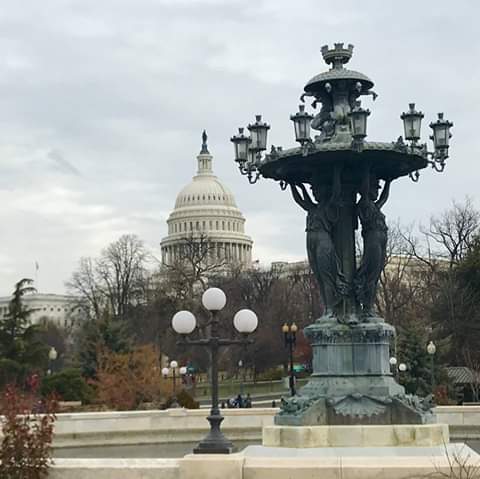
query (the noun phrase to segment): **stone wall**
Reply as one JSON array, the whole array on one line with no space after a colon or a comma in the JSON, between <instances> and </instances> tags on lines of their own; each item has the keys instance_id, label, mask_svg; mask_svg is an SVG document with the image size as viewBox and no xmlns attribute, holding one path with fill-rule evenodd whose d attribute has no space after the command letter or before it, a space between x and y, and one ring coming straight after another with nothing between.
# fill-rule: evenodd
<instances>
[{"instance_id":1,"label":"stone wall","mask_svg":"<svg viewBox=\"0 0 480 479\"><path fill-rule=\"evenodd\" d=\"M450 436L452 440L458 440L467 441L470 439L480 439L480 406L439 406L435 408L438 423L449 424Z\"/></svg>"},{"instance_id":2,"label":"stone wall","mask_svg":"<svg viewBox=\"0 0 480 479\"><path fill-rule=\"evenodd\" d=\"M379 479L400 479L406 477L425 477L432 472L432 456L384 458L379 466L378 458L361 457L343 458L341 468L333 458L258 457L234 454L229 456L188 456L178 459L57 459L47 479L158 479L225 479L262 479L295 477L299 479L315 477L321 472L321 477L338 478L340 469L344 479L375 476ZM70 447L97 444L124 444L173 441L198 441L207 430L206 410L170 410L166 411L147 411L59 414L55 434L55 447ZM273 424L273 417L278 409L266 408L224 410L224 430L232 440L251 439L260 440L262 428ZM480 431L480 407L443 406L436 408L438 422L450 424L450 431L463 430ZM437 471L449 473L449 465L444 458L436 465Z\"/></svg>"},{"instance_id":3,"label":"stone wall","mask_svg":"<svg viewBox=\"0 0 480 479\"><path fill-rule=\"evenodd\" d=\"M55 426L54 447L77 447L97 445L112 445L168 443L177 442L195 442L201 439L208 431L209 425L206 419L208 409L191 410L179 409L171 409L164 411L135 411L58 414ZM273 417L279 409L273 408L254 408L250 409L226 409L221 411L225 417L222 428L231 440L260 440L262 428L273 424Z\"/></svg>"}]
</instances>

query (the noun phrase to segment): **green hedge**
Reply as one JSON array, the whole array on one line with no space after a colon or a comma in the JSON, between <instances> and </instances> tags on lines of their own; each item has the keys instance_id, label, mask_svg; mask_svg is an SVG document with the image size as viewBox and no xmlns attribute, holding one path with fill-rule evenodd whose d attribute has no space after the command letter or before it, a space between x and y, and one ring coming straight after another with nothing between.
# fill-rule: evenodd
<instances>
[{"instance_id":1,"label":"green hedge","mask_svg":"<svg viewBox=\"0 0 480 479\"><path fill-rule=\"evenodd\" d=\"M93 398L93 390L86 382L79 369L69 368L50 375L43 378L41 386L41 392L43 396L47 396L54 394L58 396L60 400L69 401L80 401L83 403L89 403Z\"/></svg>"},{"instance_id":2,"label":"green hedge","mask_svg":"<svg viewBox=\"0 0 480 479\"><path fill-rule=\"evenodd\" d=\"M27 371L26 367L19 363L13 360L4 358L0 360L0 389L2 389L9 384L13 384L22 385L25 380Z\"/></svg>"}]
</instances>

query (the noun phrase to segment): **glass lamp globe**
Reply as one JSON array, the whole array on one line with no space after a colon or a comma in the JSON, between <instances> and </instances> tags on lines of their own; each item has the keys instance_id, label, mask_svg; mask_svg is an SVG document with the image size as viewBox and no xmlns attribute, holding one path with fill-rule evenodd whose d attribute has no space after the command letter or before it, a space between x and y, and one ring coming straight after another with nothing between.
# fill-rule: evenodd
<instances>
[{"instance_id":1,"label":"glass lamp globe","mask_svg":"<svg viewBox=\"0 0 480 479\"><path fill-rule=\"evenodd\" d=\"M397 363L397 359L395 357L391 357L389 360L390 365L395 366Z\"/></svg>"},{"instance_id":2,"label":"glass lamp globe","mask_svg":"<svg viewBox=\"0 0 480 479\"><path fill-rule=\"evenodd\" d=\"M187 368L184 366L180 368L179 371L181 375L183 375L187 374Z\"/></svg>"},{"instance_id":3,"label":"glass lamp globe","mask_svg":"<svg viewBox=\"0 0 480 479\"><path fill-rule=\"evenodd\" d=\"M226 302L226 298L225 294L221 289L217 288L209 288L203 293L202 298L202 303L205 308L210 311L218 311L224 308Z\"/></svg>"},{"instance_id":4,"label":"glass lamp globe","mask_svg":"<svg viewBox=\"0 0 480 479\"><path fill-rule=\"evenodd\" d=\"M49 351L49 359L53 361L57 359L58 355L58 354L55 348L54 347L50 347L52 348Z\"/></svg>"},{"instance_id":5,"label":"glass lamp globe","mask_svg":"<svg viewBox=\"0 0 480 479\"><path fill-rule=\"evenodd\" d=\"M256 314L252 311L248 309L242 309L236 313L233 320L235 329L239 332L244 334L248 334L253 332L257 327L258 323L258 319Z\"/></svg>"},{"instance_id":6,"label":"glass lamp globe","mask_svg":"<svg viewBox=\"0 0 480 479\"><path fill-rule=\"evenodd\" d=\"M407 369L407 367L405 363L400 363L399 368L399 369L401 372L405 372Z\"/></svg>"},{"instance_id":7,"label":"glass lamp globe","mask_svg":"<svg viewBox=\"0 0 480 479\"><path fill-rule=\"evenodd\" d=\"M163 376L168 376L169 372L169 368L167 367L162 368L162 372L161 370Z\"/></svg>"},{"instance_id":8,"label":"glass lamp globe","mask_svg":"<svg viewBox=\"0 0 480 479\"><path fill-rule=\"evenodd\" d=\"M191 312L184 310L178 312L173 316L172 321L172 326L175 331L180 334L189 334L195 329L196 325L196 318Z\"/></svg>"},{"instance_id":9,"label":"glass lamp globe","mask_svg":"<svg viewBox=\"0 0 480 479\"><path fill-rule=\"evenodd\" d=\"M170 367L173 369L176 369L178 366L178 362L174 360L173 359L170 363Z\"/></svg>"},{"instance_id":10,"label":"glass lamp globe","mask_svg":"<svg viewBox=\"0 0 480 479\"><path fill-rule=\"evenodd\" d=\"M436 347L432 340L430 341L427 346L427 353L430 355L434 355L436 352Z\"/></svg>"}]
</instances>

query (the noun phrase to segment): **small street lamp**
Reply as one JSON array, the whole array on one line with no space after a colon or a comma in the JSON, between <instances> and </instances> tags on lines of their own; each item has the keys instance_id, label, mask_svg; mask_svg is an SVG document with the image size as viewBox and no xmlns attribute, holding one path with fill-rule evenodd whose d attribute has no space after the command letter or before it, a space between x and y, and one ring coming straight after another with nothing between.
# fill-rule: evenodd
<instances>
[{"instance_id":1,"label":"small street lamp","mask_svg":"<svg viewBox=\"0 0 480 479\"><path fill-rule=\"evenodd\" d=\"M243 362L241 358L238 362L238 369L240 376L240 394L243 394L244 390L244 377Z\"/></svg>"},{"instance_id":2,"label":"small street lamp","mask_svg":"<svg viewBox=\"0 0 480 479\"><path fill-rule=\"evenodd\" d=\"M396 357L390 357L389 362L390 365L393 370L395 378L397 379L398 374L397 373L397 362L398 362Z\"/></svg>"},{"instance_id":3,"label":"small street lamp","mask_svg":"<svg viewBox=\"0 0 480 479\"><path fill-rule=\"evenodd\" d=\"M427 346L427 352L430 357L431 375L431 388L432 396L434 395L435 387L434 363L434 358L436 351L436 347L432 340L430 341Z\"/></svg>"},{"instance_id":4,"label":"small street lamp","mask_svg":"<svg viewBox=\"0 0 480 479\"><path fill-rule=\"evenodd\" d=\"M207 337L190 341L185 336L193 332L196 326L196 318L190 311L179 311L172 317L172 326L175 331L185 337L177 344L185 344L195 346L202 346L209 349L211 361L212 406L207 420L210 424L210 430L208 434L193 451L196 454L208 453L225 454L231 453L234 445L225 437L220 428L221 423L224 419L220 411L218 397L219 393L218 382L218 353L220 347L232 345L245 345L253 342L245 337L255 331L258 324L258 318L252 310L242 309L235 314L233 321L235 329L244 336L242 339L224 339L219 337L218 327L219 325L218 312L223 309L226 303L226 296L220 288L209 288L202 294L202 304L210 313L211 317L207 324Z\"/></svg>"},{"instance_id":5,"label":"small street lamp","mask_svg":"<svg viewBox=\"0 0 480 479\"><path fill-rule=\"evenodd\" d=\"M297 324L293 323L289 326L286 322L282 327L282 331L284 334L284 339L285 345L288 349L289 355L290 372L289 373L289 388L291 392L291 396L294 396L296 394L295 385L295 376L293 356L293 352L295 348L296 342L296 334L298 329Z\"/></svg>"},{"instance_id":6,"label":"small street lamp","mask_svg":"<svg viewBox=\"0 0 480 479\"><path fill-rule=\"evenodd\" d=\"M177 376L176 372L178 368L178 362L173 359L170 363L170 369L166 367L162 369L162 374L167 380L171 369L172 374L171 379L172 377L173 391L171 408L178 408L179 406L177 399L176 392L176 380ZM181 367L179 370L180 375L183 376L185 375L187 371L186 367Z\"/></svg>"},{"instance_id":7,"label":"small street lamp","mask_svg":"<svg viewBox=\"0 0 480 479\"><path fill-rule=\"evenodd\" d=\"M53 366L58 356L58 354L55 348L53 347L51 347L48 354L49 362L49 368L47 372L48 376L49 375L53 372Z\"/></svg>"},{"instance_id":8,"label":"small street lamp","mask_svg":"<svg viewBox=\"0 0 480 479\"><path fill-rule=\"evenodd\" d=\"M407 365L404 363L400 363L398 367L399 371L401 372L405 372L407 369Z\"/></svg>"}]
</instances>

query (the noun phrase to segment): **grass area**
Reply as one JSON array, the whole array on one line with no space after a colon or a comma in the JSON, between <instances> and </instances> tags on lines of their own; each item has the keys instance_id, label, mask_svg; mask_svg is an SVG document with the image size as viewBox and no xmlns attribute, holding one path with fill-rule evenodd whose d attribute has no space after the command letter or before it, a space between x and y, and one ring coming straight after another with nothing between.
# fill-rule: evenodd
<instances>
[{"instance_id":1,"label":"grass area","mask_svg":"<svg viewBox=\"0 0 480 479\"><path fill-rule=\"evenodd\" d=\"M249 393L252 397L255 396L268 395L272 393L288 393L288 379L286 380L262 381L241 383L240 381L224 381L219 384L219 397L224 399L237 396L242 389L244 394ZM195 391L195 395L196 399L201 399L210 397L211 393L210 385L206 383L201 383L196 386ZM309 379L297 379L297 387L304 386Z\"/></svg>"}]
</instances>

